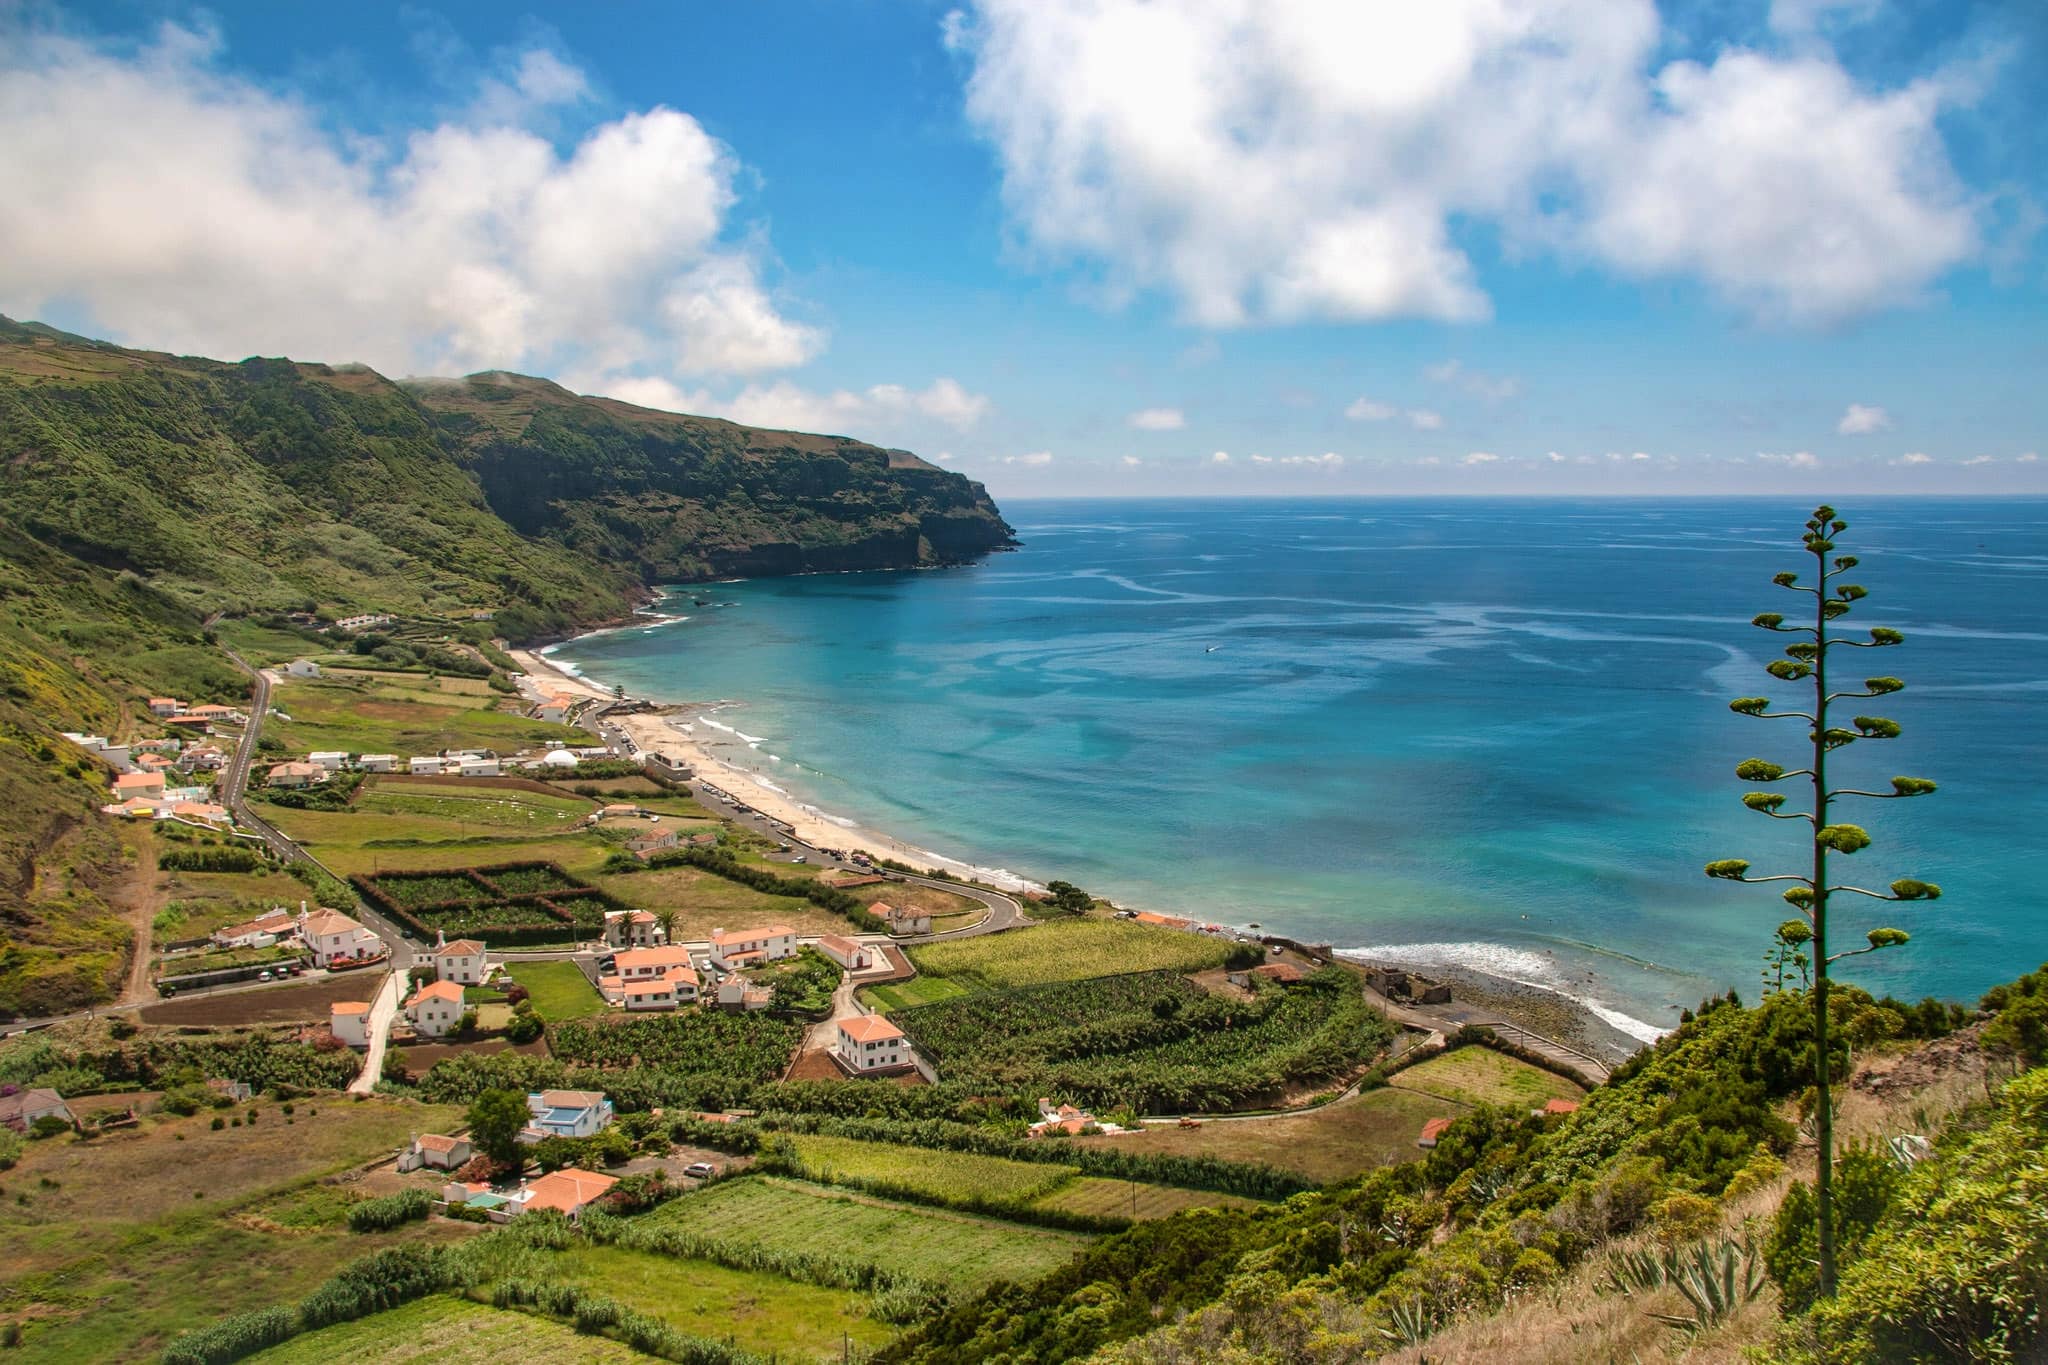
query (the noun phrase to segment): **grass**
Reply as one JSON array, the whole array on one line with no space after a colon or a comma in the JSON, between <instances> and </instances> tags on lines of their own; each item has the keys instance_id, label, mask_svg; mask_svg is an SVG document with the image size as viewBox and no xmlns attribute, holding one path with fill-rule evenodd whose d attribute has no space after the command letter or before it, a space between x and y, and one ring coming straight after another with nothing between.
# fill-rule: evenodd
<instances>
[{"instance_id":1,"label":"grass","mask_svg":"<svg viewBox=\"0 0 2048 1365\"><path fill-rule=\"evenodd\" d=\"M233 650L258 667L286 663L298 658L322 656L331 646L331 641L310 639L293 631L274 628L238 618L224 618L214 625L216 636L222 645Z\"/></svg>"},{"instance_id":2,"label":"grass","mask_svg":"<svg viewBox=\"0 0 2048 1365\"><path fill-rule=\"evenodd\" d=\"M857 1196L810 1183L751 1176L718 1184L668 1203L647 1217L656 1225L681 1227L702 1235L785 1250L809 1252L880 1264L889 1270L947 1284L963 1292L974 1292L999 1279L1027 1282L1063 1264L1090 1240L1082 1235Z\"/></svg>"},{"instance_id":3,"label":"grass","mask_svg":"<svg viewBox=\"0 0 2048 1365\"><path fill-rule=\"evenodd\" d=\"M1388 1087L1302 1113L1269 1118L1206 1123L1186 1130L1172 1125L1149 1125L1142 1134L1075 1138L1069 1140L1138 1154L1199 1156L1267 1163L1296 1172L1324 1184L1423 1155L1414 1144L1423 1124L1431 1118L1457 1116L1463 1108L1422 1093Z\"/></svg>"},{"instance_id":4,"label":"grass","mask_svg":"<svg viewBox=\"0 0 2048 1365\"><path fill-rule=\"evenodd\" d=\"M507 1359L523 1358L605 1362L645 1361L647 1357L620 1343L578 1333L572 1327L538 1315L501 1310L448 1295L435 1295L371 1316L305 1334L248 1358L266 1365L353 1365L357 1361L420 1362L435 1365L495 1365Z\"/></svg>"},{"instance_id":5,"label":"grass","mask_svg":"<svg viewBox=\"0 0 2048 1365\"><path fill-rule=\"evenodd\" d=\"M1493 1104L1532 1109L1539 1108L1550 1099L1578 1100L1584 1092L1578 1084L1531 1064L1483 1046L1463 1047L1397 1073L1390 1084L1470 1105Z\"/></svg>"},{"instance_id":6,"label":"grass","mask_svg":"<svg viewBox=\"0 0 2048 1365\"><path fill-rule=\"evenodd\" d=\"M1032 1202L1034 1207L1143 1220L1162 1218L1196 1207L1235 1208L1258 1207L1257 1201L1231 1195L1148 1184L1110 1178L1078 1176Z\"/></svg>"},{"instance_id":7,"label":"grass","mask_svg":"<svg viewBox=\"0 0 2048 1365\"><path fill-rule=\"evenodd\" d=\"M905 1010L970 994L968 989L955 981L943 978L918 976L902 982L862 987L862 995L873 1005L885 1011Z\"/></svg>"},{"instance_id":8,"label":"grass","mask_svg":"<svg viewBox=\"0 0 2048 1365\"><path fill-rule=\"evenodd\" d=\"M212 1131L210 1110L189 1118L147 1117L141 1126L86 1141L65 1137L33 1144L4 1182L11 1198L0 1209L0 1308L10 1316L31 1309L24 1344L8 1358L24 1362L124 1361L153 1359L170 1337L241 1307L296 1299L349 1259L413 1237L466 1237L470 1229L451 1224L414 1225L403 1233L359 1235L325 1223L323 1177L393 1153L411 1134L461 1122L462 1109L390 1100L298 1099L289 1123L278 1105L259 1100L256 1125Z\"/></svg>"},{"instance_id":9,"label":"grass","mask_svg":"<svg viewBox=\"0 0 2048 1365\"><path fill-rule=\"evenodd\" d=\"M605 1011L604 1001L576 964L565 961L520 962L508 969L513 979L528 989L534 1010L550 1022L587 1017Z\"/></svg>"},{"instance_id":10,"label":"grass","mask_svg":"<svg viewBox=\"0 0 2048 1365\"><path fill-rule=\"evenodd\" d=\"M515 789L479 788L473 791L417 789L399 790L371 779L355 804L356 814L392 814L406 816L425 816L456 823L529 832L568 829L587 818L595 807L589 799L574 796L554 797Z\"/></svg>"},{"instance_id":11,"label":"grass","mask_svg":"<svg viewBox=\"0 0 2048 1365\"><path fill-rule=\"evenodd\" d=\"M977 1198L1025 1204L1047 1194L1078 1171L1072 1167L818 1135L794 1135L790 1137L807 1169L829 1184L851 1179L883 1182L941 1199Z\"/></svg>"},{"instance_id":12,"label":"grass","mask_svg":"<svg viewBox=\"0 0 2048 1365\"><path fill-rule=\"evenodd\" d=\"M1222 965L1229 945L1198 935L1111 919L1078 919L1040 925L1022 933L991 935L909 949L910 956L923 974L954 979L970 989L1003 989L1134 972L1165 969L1191 973Z\"/></svg>"},{"instance_id":13,"label":"grass","mask_svg":"<svg viewBox=\"0 0 2048 1365\"><path fill-rule=\"evenodd\" d=\"M624 1248L579 1246L548 1258L550 1277L594 1289L634 1309L669 1321L680 1329L722 1339L731 1334L740 1347L784 1360L839 1358L845 1339L866 1350L880 1346L895 1334L894 1329L869 1319L861 1311L861 1295L794 1282L772 1274L729 1269L704 1261L677 1259Z\"/></svg>"},{"instance_id":14,"label":"grass","mask_svg":"<svg viewBox=\"0 0 2048 1365\"><path fill-rule=\"evenodd\" d=\"M333 749L352 753L391 752L404 756L433 753L450 748L492 748L502 753L537 746L546 741L588 742L588 736L575 728L530 720L501 708L506 702L478 680L401 674L334 673L316 680L295 681L274 691L273 703L293 719L266 725L265 734L277 737L293 752Z\"/></svg>"}]
</instances>

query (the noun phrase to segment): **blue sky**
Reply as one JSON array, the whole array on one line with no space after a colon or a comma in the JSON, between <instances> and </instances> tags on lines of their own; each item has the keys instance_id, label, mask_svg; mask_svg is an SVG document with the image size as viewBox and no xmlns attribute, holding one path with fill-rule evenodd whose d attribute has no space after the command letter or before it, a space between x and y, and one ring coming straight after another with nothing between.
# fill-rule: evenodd
<instances>
[{"instance_id":1,"label":"blue sky","mask_svg":"<svg viewBox=\"0 0 2048 1365\"><path fill-rule=\"evenodd\" d=\"M514 368L642 403L902 444L1012 496L1064 494L2047 492L2048 11L2033 3L1880 5L1858 0L1366 3L1362 0L769 0L747 5L11 5L0 0L0 184L0 311L165 350L366 362L395 374Z\"/></svg>"}]
</instances>

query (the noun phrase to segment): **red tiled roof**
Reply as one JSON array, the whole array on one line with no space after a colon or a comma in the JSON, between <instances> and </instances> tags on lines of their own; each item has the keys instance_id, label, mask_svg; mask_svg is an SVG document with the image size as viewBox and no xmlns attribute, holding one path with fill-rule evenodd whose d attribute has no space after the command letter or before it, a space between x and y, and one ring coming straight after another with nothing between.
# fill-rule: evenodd
<instances>
[{"instance_id":1,"label":"red tiled roof","mask_svg":"<svg viewBox=\"0 0 2048 1365\"><path fill-rule=\"evenodd\" d=\"M902 1030L880 1015L867 1015L839 1021L839 1030L855 1042L877 1042L904 1037Z\"/></svg>"},{"instance_id":2,"label":"red tiled roof","mask_svg":"<svg viewBox=\"0 0 2048 1365\"><path fill-rule=\"evenodd\" d=\"M530 1197L524 1202L527 1209L556 1209L566 1214L573 1213L605 1193L617 1182L617 1178L603 1173L564 1168L535 1179L528 1187Z\"/></svg>"},{"instance_id":3,"label":"red tiled roof","mask_svg":"<svg viewBox=\"0 0 2048 1365\"><path fill-rule=\"evenodd\" d=\"M1447 1117L1441 1117L1427 1121L1421 1130L1420 1141L1427 1143L1434 1143L1455 1120Z\"/></svg>"}]
</instances>

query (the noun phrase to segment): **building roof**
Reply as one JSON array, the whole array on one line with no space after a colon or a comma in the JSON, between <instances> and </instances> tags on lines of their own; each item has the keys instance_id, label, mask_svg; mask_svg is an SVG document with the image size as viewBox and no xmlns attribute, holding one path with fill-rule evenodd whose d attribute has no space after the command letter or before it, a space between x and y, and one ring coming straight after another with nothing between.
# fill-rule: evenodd
<instances>
[{"instance_id":1,"label":"building roof","mask_svg":"<svg viewBox=\"0 0 2048 1365\"><path fill-rule=\"evenodd\" d=\"M1193 927L1194 922L1185 918L1163 915L1148 911L1139 911L1133 917L1136 922L1168 927L1187 929Z\"/></svg>"},{"instance_id":2,"label":"building roof","mask_svg":"<svg viewBox=\"0 0 2048 1365\"><path fill-rule=\"evenodd\" d=\"M335 910L323 908L307 916L301 927L305 935L328 934L341 934L363 930L364 926L352 918Z\"/></svg>"},{"instance_id":3,"label":"building roof","mask_svg":"<svg viewBox=\"0 0 2048 1365\"><path fill-rule=\"evenodd\" d=\"M873 903L868 907L869 913L883 917L892 917L897 913L895 908L884 902L878 901Z\"/></svg>"},{"instance_id":4,"label":"building roof","mask_svg":"<svg viewBox=\"0 0 2048 1365\"><path fill-rule=\"evenodd\" d=\"M394 754L381 753L377 754L361 754L361 762L366 763L380 761L396 763L398 756Z\"/></svg>"},{"instance_id":5,"label":"building roof","mask_svg":"<svg viewBox=\"0 0 2048 1365\"><path fill-rule=\"evenodd\" d=\"M408 1009L420 1003L438 1000L446 1000L452 1003L461 1003L464 992L460 984L450 981L437 981L419 987L406 1003Z\"/></svg>"},{"instance_id":6,"label":"building roof","mask_svg":"<svg viewBox=\"0 0 2048 1365\"><path fill-rule=\"evenodd\" d=\"M778 936L790 935L794 932L788 925L774 924L769 926L742 930L714 930L710 941L715 944L756 941Z\"/></svg>"},{"instance_id":7,"label":"building roof","mask_svg":"<svg viewBox=\"0 0 2048 1365\"><path fill-rule=\"evenodd\" d=\"M433 953L435 957L457 955L464 956L482 954L485 950L485 945L479 941L467 939L458 939L437 947Z\"/></svg>"},{"instance_id":8,"label":"building roof","mask_svg":"<svg viewBox=\"0 0 2048 1365\"><path fill-rule=\"evenodd\" d=\"M275 933L291 929L294 923L293 917L287 912L277 910L250 920L214 931L215 937L234 938L251 934L268 932Z\"/></svg>"},{"instance_id":9,"label":"building roof","mask_svg":"<svg viewBox=\"0 0 2048 1365\"><path fill-rule=\"evenodd\" d=\"M56 1090L47 1088L36 1088L21 1091L11 1096L0 1097L0 1122L11 1122L18 1121L31 1110L46 1110L54 1107L65 1108L62 1097Z\"/></svg>"},{"instance_id":10,"label":"building roof","mask_svg":"<svg viewBox=\"0 0 2048 1365\"><path fill-rule=\"evenodd\" d=\"M268 772L268 778L274 780L281 776L287 777L300 776L326 776L326 770L321 764L295 761L274 765Z\"/></svg>"},{"instance_id":11,"label":"building roof","mask_svg":"<svg viewBox=\"0 0 2048 1365\"><path fill-rule=\"evenodd\" d=\"M342 1017L368 1014L371 1008L369 1002L351 1001L335 1002L331 1007L331 1014L335 1017Z\"/></svg>"},{"instance_id":12,"label":"building roof","mask_svg":"<svg viewBox=\"0 0 2048 1365\"><path fill-rule=\"evenodd\" d=\"M616 954L615 963L622 976L628 968L636 968L666 970L674 967L692 965L688 948L678 945L656 947L623 949Z\"/></svg>"},{"instance_id":13,"label":"building roof","mask_svg":"<svg viewBox=\"0 0 2048 1365\"><path fill-rule=\"evenodd\" d=\"M840 1031L855 1042L880 1042L904 1037L902 1030L885 1018L878 1015L866 1015L839 1021L838 1027Z\"/></svg>"},{"instance_id":14,"label":"building roof","mask_svg":"<svg viewBox=\"0 0 2048 1365\"><path fill-rule=\"evenodd\" d=\"M1543 1107L1542 1112L1548 1115L1568 1114L1578 1111L1579 1105L1576 1101L1559 1098L1554 1098L1547 1101Z\"/></svg>"},{"instance_id":15,"label":"building roof","mask_svg":"<svg viewBox=\"0 0 2048 1365\"><path fill-rule=\"evenodd\" d=\"M1306 975L1300 967L1292 963L1278 962L1265 964L1252 969L1252 974L1283 983L1294 983L1304 980Z\"/></svg>"},{"instance_id":16,"label":"building roof","mask_svg":"<svg viewBox=\"0 0 2048 1365\"><path fill-rule=\"evenodd\" d=\"M114 791L149 789L161 789L165 783L161 773L125 773L116 777L114 784Z\"/></svg>"},{"instance_id":17,"label":"building roof","mask_svg":"<svg viewBox=\"0 0 2048 1365\"><path fill-rule=\"evenodd\" d=\"M538 1097L545 1108L587 1109L602 1104L606 1098L604 1092L566 1090L545 1090L538 1093Z\"/></svg>"},{"instance_id":18,"label":"building roof","mask_svg":"<svg viewBox=\"0 0 2048 1365\"><path fill-rule=\"evenodd\" d=\"M1419 1139L1421 1143L1431 1145L1452 1125L1455 1119L1448 1117L1439 1117L1427 1121L1423 1126Z\"/></svg>"},{"instance_id":19,"label":"building roof","mask_svg":"<svg viewBox=\"0 0 2048 1365\"><path fill-rule=\"evenodd\" d=\"M575 1212L606 1193L618 1181L616 1176L566 1167L547 1174L531 1182L527 1187L526 1209L556 1209L566 1214Z\"/></svg>"},{"instance_id":20,"label":"building roof","mask_svg":"<svg viewBox=\"0 0 2048 1365\"><path fill-rule=\"evenodd\" d=\"M415 1143L420 1149L445 1154L450 1153L458 1147L469 1145L468 1139L435 1134L422 1134L415 1139Z\"/></svg>"},{"instance_id":21,"label":"building roof","mask_svg":"<svg viewBox=\"0 0 2048 1365\"><path fill-rule=\"evenodd\" d=\"M833 934L821 936L818 946L845 955L851 955L864 950L861 945L845 937Z\"/></svg>"},{"instance_id":22,"label":"building roof","mask_svg":"<svg viewBox=\"0 0 2048 1365\"><path fill-rule=\"evenodd\" d=\"M151 697L148 704L152 706L163 705L177 705L181 704L178 699L167 697Z\"/></svg>"}]
</instances>

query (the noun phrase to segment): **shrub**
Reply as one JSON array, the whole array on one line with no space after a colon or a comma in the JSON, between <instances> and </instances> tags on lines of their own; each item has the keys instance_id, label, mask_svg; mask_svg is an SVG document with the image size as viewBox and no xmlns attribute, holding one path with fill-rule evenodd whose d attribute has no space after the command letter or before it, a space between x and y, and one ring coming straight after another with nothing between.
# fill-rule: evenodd
<instances>
[{"instance_id":1,"label":"shrub","mask_svg":"<svg viewBox=\"0 0 2048 1365\"><path fill-rule=\"evenodd\" d=\"M1788 1315L1804 1312L1816 1301L1818 1290L1817 1200L1810 1182L1796 1182L1785 1192L1764 1247L1764 1262ZM1851 1262L1885 1211L1898 1177L1897 1171L1889 1158L1868 1147L1851 1147L1838 1154L1833 1172L1835 1245L1840 1264Z\"/></svg>"},{"instance_id":2,"label":"shrub","mask_svg":"<svg viewBox=\"0 0 2048 1365\"><path fill-rule=\"evenodd\" d=\"M354 1233L384 1231L411 1221L428 1217L433 1201L432 1197L425 1189L411 1188L393 1195L364 1200L351 1206L348 1212L348 1225Z\"/></svg>"},{"instance_id":3,"label":"shrub","mask_svg":"<svg viewBox=\"0 0 2048 1365\"><path fill-rule=\"evenodd\" d=\"M29 1136L34 1139L45 1139L70 1131L72 1124L63 1118L53 1114L39 1116L30 1126Z\"/></svg>"},{"instance_id":4,"label":"shrub","mask_svg":"<svg viewBox=\"0 0 2048 1365\"><path fill-rule=\"evenodd\" d=\"M299 1306L300 1321L307 1330L354 1319L391 1308L447 1287L453 1269L447 1255L439 1249L410 1245L385 1249L350 1264L307 1296Z\"/></svg>"},{"instance_id":5,"label":"shrub","mask_svg":"<svg viewBox=\"0 0 2048 1365\"><path fill-rule=\"evenodd\" d=\"M165 1365L210 1365L238 1360L295 1336L298 1329L296 1313L289 1307L273 1306L239 1314L180 1336L165 1349L162 1359Z\"/></svg>"}]
</instances>

